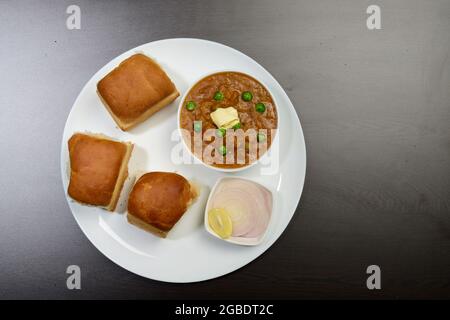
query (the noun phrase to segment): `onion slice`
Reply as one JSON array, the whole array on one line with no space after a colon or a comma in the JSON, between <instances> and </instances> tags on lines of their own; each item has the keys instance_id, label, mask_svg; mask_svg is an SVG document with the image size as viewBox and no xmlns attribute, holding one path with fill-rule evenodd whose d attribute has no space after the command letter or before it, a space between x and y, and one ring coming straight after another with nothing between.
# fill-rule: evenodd
<instances>
[{"instance_id":1,"label":"onion slice","mask_svg":"<svg viewBox=\"0 0 450 320\"><path fill-rule=\"evenodd\" d=\"M235 178L225 179L218 185L212 198L210 208L220 208L227 211L232 221L232 237L242 237L251 238L261 236L267 228L270 218L272 207L272 198L270 192L266 189L258 184L247 180Z\"/></svg>"}]
</instances>

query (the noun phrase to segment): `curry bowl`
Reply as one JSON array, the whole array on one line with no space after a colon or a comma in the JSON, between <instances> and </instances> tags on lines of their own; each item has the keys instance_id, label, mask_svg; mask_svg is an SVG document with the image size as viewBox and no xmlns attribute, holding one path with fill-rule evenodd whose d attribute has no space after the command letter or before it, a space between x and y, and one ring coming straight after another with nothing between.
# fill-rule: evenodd
<instances>
[{"instance_id":1,"label":"curry bowl","mask_svg":"<svg viewBox=\"0 0 450 320\"><path fill-rule=\"evenodd\" d=\"M177 117L178 129L185 148L196 160L211 169L224 172L238 172L252 167L267 155L277 136L279 118L276 101L264 84L251 75L238 71L230 71L226 70L206 74L189 87L180 100Z\"/></svg>"}]
</instances>

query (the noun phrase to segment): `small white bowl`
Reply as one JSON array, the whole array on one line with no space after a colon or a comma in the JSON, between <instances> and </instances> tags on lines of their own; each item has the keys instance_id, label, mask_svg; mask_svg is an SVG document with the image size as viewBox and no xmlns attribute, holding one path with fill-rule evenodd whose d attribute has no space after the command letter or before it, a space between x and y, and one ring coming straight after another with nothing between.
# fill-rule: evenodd
<instances>
[{"instance_id":1,"label":"small white bowl","mask_svg":"<svg viewBox=\"0 0 450 320\"><path fill-rule=\"evenodd\" d=\"M271 191L262 185L250 179L239 177L223 177L218 179L211 190L206 205L204 217L204 224L206 231L215 237L221 240L231 243L246 246L254 246L260 244L263 240L269 228L272 219L273 209L273 196ZM251 238L241 237L231 237L224 239L222 238L213 231L209 225L208 218L208 213L210 209L211 200L215 193L217 187L220 183L227 179L239 179L248 181L256 184L267 191L270 195L271 210L269 222L265 232L258 237Z\"/></svg>"},{"instance_id":2,"label":"small white bowl","mask_svg":"<svg viewBox=\"0 0 450 320\"><path fill-rule=\"evenodd\" d=\"M181 111L184 106L184 101L187 95L197 83L198 83L209 76L214 74L228 72L234 72L243 74L248 76L254 79L260 83L267 91L274 102L275 107L277 111L277 131L279 128L279 119L278 104L277 102L264 83L252 75L240 71L230 70L220 70L204 75L194 82L185 92L180 99L177 116L177 124L180 137L183 141L183 145L189 152L192 156L205 166L214 170L224 172L229 172L229 173L242 171L247 169L253 166L260 161L260 159L266 156L271 148L275 141L275 135L272 139L272 143L270 147L265 151L265 153L252 163L246 166L235 168L226 168L216 167L205 163L194 154L191 149L187 146L182 134L182 131L180 123L180 115Z\"/></svg>"}]
</instances>

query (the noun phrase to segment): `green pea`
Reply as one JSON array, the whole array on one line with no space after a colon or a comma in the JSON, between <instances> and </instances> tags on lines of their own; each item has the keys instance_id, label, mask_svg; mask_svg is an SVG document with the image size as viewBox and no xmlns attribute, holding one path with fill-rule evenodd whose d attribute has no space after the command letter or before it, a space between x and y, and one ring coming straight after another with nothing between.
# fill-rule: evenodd
<instances>
[{"instance_id":1,"label":"green pea","mask_svg":"<svg viewBox=\"0 0 450 320\"><path fill-rule=\"evenodd\" d=\"M201 132L202 130L202 122L200 121L194 121L193 126L194 131L197 132Z\"/></svg>"},{"instance_id":2,"label":"green pea","mask_svg":"<svg viewBox=\"0 0 450 320\"><path fill-rule=\"evenodd\" d=\"M225 156L227 152L227 148L226 147L222 145L223 146L220 146L218 150L220 154L224 156L224 154Z\"/></svg>"},{"instance_id":3,"label":"green pea","mask_svg":"<svg viewBox=\"0 0 450 320\"><path fill-rule=\"evenodd\" d=\"M217 129L216 133L218 137L224 137L226 133L226 129L222 128L218 128L220 129Z\"/></svg>"},{"instance_id":4,"label":"green pea","mask_svg":"<svg viewBox=\"0 0 450 320\"><path fill-rule=\"evenodd\" d=\"M247 102L252 100L253 96L251 92L247 91L243 92L241 96L242 100L247 101Z\"/></svg>"},{"instance_id":5,"label":"green pea","mask_svg":"<svg viewBox=\"0 0 450 320\"><path fill-rule=\"evenodd\" d=\"M189 111L193 111L196 107L196 103L192 101L190 101L186 103L186 109Z\"/></svg>"},{"instance_id":6,"label":"green pea","mask_svg":"<svg viewBox=\"0 0 450 320\"><path fill-rule=\"evenodd\" d=\"M257 136L257 141L261 143L265 141L266 141L266 137L265 134L262 133L258 133Z\"/></svg>"},{"instance_id":7,"label":"green pea","mask_svg":"<svg viewBox=\"0 0 450 320\"><path fill-rule=\"evenodd\" d=\"M265 107L264 103L260 103L262 102L258 103L255 106L255 110L260 113L264 113L266 109L266 105Z\"/></svg>"},{"instance_id":8,"label":"green pea","mask_svg":"<svg viewBox=\"0 0 450 320\"><path fill-rule=\"evenodd\" d=\"M214 94L214 100L218 101L222 101L224 98L224 96L222 92L218 91Z\"/></svg>"},{"instance_id":9,"label":"green pea","mask_svg":"<svg viewBox=\"0 0 450 320\"><path fill-rule=\"evenodd\" d=\"M232 127L234 130L240 129L242 127L240 122L236 124Z\"/></svg>"}]
</instances>

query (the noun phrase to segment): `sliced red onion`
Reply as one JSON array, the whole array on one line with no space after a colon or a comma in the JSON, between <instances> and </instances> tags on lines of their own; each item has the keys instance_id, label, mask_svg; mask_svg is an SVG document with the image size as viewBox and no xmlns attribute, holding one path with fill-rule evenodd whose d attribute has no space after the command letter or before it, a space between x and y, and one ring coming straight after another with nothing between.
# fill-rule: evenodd
<instances>
[{"instance_id":1,"label":"sliced red onion","mask_svg":"<svg viewBox=\"0 0 450 320\"><path fill-rule=\"evenodd\" d=\"M217 187L212 199L211 208L223 208L229 213L233 224L233 229L232 236L237 237L258 237L264 233L268 225L270 218L272 205L270 192L256 183L241 179L225 179Z\"/></svg>"}]
</instances>

